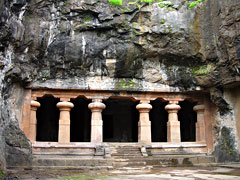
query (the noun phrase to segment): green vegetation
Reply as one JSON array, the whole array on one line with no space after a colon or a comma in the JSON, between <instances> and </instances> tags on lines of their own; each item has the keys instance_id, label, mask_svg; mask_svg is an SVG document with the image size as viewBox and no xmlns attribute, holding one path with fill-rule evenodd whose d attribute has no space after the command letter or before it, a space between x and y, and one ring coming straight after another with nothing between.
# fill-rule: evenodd
<instances>
[{"instance_id":1,"label":"green vegetation","mask_svg":"<svg viewBox=\"0 0 240 180\"><path fill-rule=\"evenodd\" d=\"M121 5L122 5L122 0L108 0L109 2L116 6Z\"/></svg>"},{"instance_id":2,"label":"green vegetation","mask_svg":"<svg viewBox=\"0 0 240 180\"><path fill-rule=\"evenodd\" d=\"M5 175L3 171L2 170L1 168L0 171L0 179L5 177Z\"/></svg>"},{"instance_id":3,"label":"green vegetation","mask_svg":"<svg viewBox=\"0 0 240 180\"><path fill-rule=\"evenodd\" d=\"M168 8L173 6L174 4L171 2L167 0L134 0L136 1L132 1L127 4L128 5L135 5L140 9L142 4L144 3L148 3L150 4L154 3L158 3L158 6L162 8L167 7L168 7ZM200 4L204 1L206 2L208 0L184 0L188 5L188 9L190 9ZM123 4L123 0L107 0L113 5L118 6L122 6Z\"/></svg>"},{"instance_id":4,"label":"green vegetation","mask_svg":"<svg viewBox=\"0 0 240 180\"><path fill-rule=\"evenodd\" d=\"M206 65L198 67L192 69L192 73L196 75L205 75L213 70L213 66L209 64L206 66Z\"/></svg>"},{"instance_id":5,"label":"green vegetation","mask_svg":"<svg viewBox=\"0 0 240 180\"><path fill-rule=\"evenodd\" d=\"M205 2L208 0L194 0L191 2L190 3L188 6L188 9L194 8L195 6L199 5L204 1Z\"/></svg>"},{"instance_id":6,"label":"green vegetation","mask_svg":"<svg viewBox=\"0 0 240 180\"><path fill-rule=\"evenodd\" d=\"M91 22L93 19L94 18L88 17L84 17L83 20L85 22Z\"/></svg>"},{"instance_id":7,"label":"green vegetation","mask_svg":"<svg viewBox=\"0 0 240 180\"><path fill-rule=\"evenodd\" d=\"M119 79L119 81L117 81L115 86L116 86L117 89L130 89L135 87L136 85L136 84L133 79Z\"/></svg>"}]
</instances>

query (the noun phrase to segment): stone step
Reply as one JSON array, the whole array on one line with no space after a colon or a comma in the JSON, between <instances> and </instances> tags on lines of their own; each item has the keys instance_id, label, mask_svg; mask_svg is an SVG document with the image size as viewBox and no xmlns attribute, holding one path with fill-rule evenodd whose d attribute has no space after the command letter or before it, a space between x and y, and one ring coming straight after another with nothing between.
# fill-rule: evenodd
<instances>
[{"instance_id":1,"label":"stone step","mask_svg":"<svg viewBox=\"0 0 240 180\"><path fill-rule=\"evenodd\" d=\"M111 149L112 152L140 152L140 149L128 149L130 150L126 149Z\"/></svg>"},{"instance_id":2,"label":"stone step","mask_svg":"<svg viewBox=\"0 0 240 180\"><path fill-rule=\"evenodd\" d=\"M156 167L161 166L159 167L168 166L193 166L207 164L211 164L216 162L216 161L215 157L211 156L188 156L183 157L177 156L179 157L168 157L156 158L152 158L146 159L147 165L152 165Z\"/></svg>"},{"instance_id":3,"label":"stone step","mask_svg":"<svg viewBox=\"0 0 240 180\"><path fill-rule=\"evenodd\" d=\"M126 147L128 148L124 147L120 147L116 148L110 147L111 149L122 150L131 150L129 151L134 150L139 150L141 148L137 147L133 148L129 147L130 148Z\"/></svg>"},{"instance_id":4,"label":"stone step","mask_svg":"<svg viewBox=\"0 0 240 180\"><path fill-rule=\"evenodd\" d=\"M158 157L167 156L176 156L174 155L179 156L204 156L208 154L206 153L191 153L187 152L189 153L184 152L186 153L178 152L171 151L169 152L164 152L152 153L148 153L152 156Z\"/></svg>"},{"instance_id":5,"label":"stone step","mask_svg":"<svg viewBox=\"0 0 240 180\"><path fill-rule=\"evenodd\" d=\"M133 150L119 149L115 150L111 150L111 151L120 152L140 152L140 150L139 149Z\"/></svg>"},{"instance_id":6,"label":"stone step","mask_svg":"<svg viewBox=\"0 0 240 180\"><path fill-rule=\"evenodd\" d=\"M107 166L112 163L111 162L106 160L92 159L85 159L67 158L47 158L41 157L43 158L33 158L33 162L32 160L33 166L68 166L70 167L71 166Z\"/></svg>"},{"instance_id":7,"label":"stone step","mask_svg":"<svg viewBox=\"0 0 240 180\"><path fill-rule=\"evenodd\" d=\"M134 166L135 167L140 166L144 166L148 163L144 162L133 162L129 161L131 162L113 162L112 165L114 167L133 167Z\"/></svg>"},{"instance_id":8,"label":"stone step","mask_svg":"<svg viewBox=\"0 0 240 180\"><path fill-rule=\"evenodd\" d=\"M106 171L115 169L112 167L114 166L32 166L32 169L35 170L39 170L44 169L42 170L48 169L59 170L63 171L61 170L78 170L78 171L82 170L86 171L87 170L100 170L101 172L105 170ZM15 167L9 167L9 169L15 169Z\"/></svg>"},{"instance_id":9,"label":"stone step","mask_svg":"<svg viewBox=\"0 0 240 180\"><path fill-rule=\"evenodd\" d=\"M126 164L133 163L145 164L151 166L157 167L176 166L188 166L213 164L216 163L215 157L211 156L176 156L170 157L172 156L166 157L167 156L159 158L154 157L150 157L134 158L130 159L124 158L115 159L117 158L112 157L112 161L117 164L118 163Z\"/></svg>"},{"instance_id":10,"label":"stone step","mask_svg":"<svg viewBox=\"0 0 240 180\"><path fill-rule=\"evenodd\" d=\"M133 173L137 173L150 172L153 167L154 166L138 166L134 167L136 166L132 166L130 167L114 167L114 170L119 171L125 171ZM113 173L115 172L113 171L112 171Z\"/></svg>"},{"instance_id":11,"label":"stone step","mask_svg":"<svg viewBox=\"0 0 240 180\"><path fill-rule=\"evenodd\" d=\"M110 151L113 153L120 153L125 154L123 153L133 154L140 153L139 149L137 152L137 150L135 151Z\"/></svg>"},{"instance_id":12,"label":"stone step","mask_svg":"<svg viewBox=\"0 0 240 180\"><path fill-rule=\"evenodd\" d=\"M113 158L118 159L131 159L138 158L142 158L142 156L128 155L112 155Z\"/></svg>"},{"instance_id":13,"label":"stone step","mask_svg":"<svg viewBox=\"0 0 240 180\"><path fill-rule=\"evenodd\" d=\"M149 158L147 158L139 157L141 158L137 157L130 158L122 157L123 158L116 157L111 157L111 160L114 161L121 161L119 162L124 161L143 161L147 159Z\"/></svg>"},{"instance_id":14,"label":"stone step","mask_svg":"<svg viewBox=\"0 0 240 180\"><path fill-rule=\"evenodd\" d=\"M130 155L141 155L141 153L139 152L130 153L128 152L122 153L116 152L118 153L110 153L113 155L119 155L123 154Z\"/></svg>"}]
</instances>

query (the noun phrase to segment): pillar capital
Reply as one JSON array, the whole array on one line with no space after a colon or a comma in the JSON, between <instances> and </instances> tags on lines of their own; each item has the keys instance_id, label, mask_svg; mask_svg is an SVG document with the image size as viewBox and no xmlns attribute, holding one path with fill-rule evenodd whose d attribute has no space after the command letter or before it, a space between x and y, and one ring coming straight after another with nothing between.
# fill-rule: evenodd
<instances>
[{"instance_id":1,"label":"pillar capital","mask_svg":"<svg viewBox=\"0 0 240 180\"><path fill-rule=\"evenodd\" d=\"M70 112L70 109L74 107L73 103L64 101L65 102L61 102L57 103L57 107L61 110L69 110Z\"/></svg>"},{"instance_id":2,"label":"pillar capital","mask_svg":"<svg viewBox=\"0 0 240 180\"><path fill-rule=\"evenodd\" d=\"M95 101L89 104L88 107L89 109L94 110L102 110L106 108L106 105L101 102L98 100L99 101Z\"/></svg>"},{"instance_id":3,"label":"pillar capital","mask_svg":"<svg viewBox=\"0 0 240 180\"><path fill-rule=\"evenodd\" d=\"M148 99L140 99L140 104L149 104L150 102L150 100Z\"/></svg>"},{"instance_id":4,"label":"pillar capital","mask_svg":"<svg viewBox=\"0 0 240 180\"><path fill-rule=\"evenodd\" d=\"M175 104L169 104L165 106L165 109L168 110L176 110L174 109L179 110L182 108L178 105L176 104Z\"/></svg>"},{"instance_id":5,"label":"pillar capital","mask_svg":"<svg viewBox=\"0 0 240 180\"><path fill-rule=\"evenodd\" d=\"M197 112L204 112L205 108L205 106L203 105L198 105L194 106L193 110Z\"/></svg>"},{"instance_id":6,"label":"pillar capital","mask_svg":"<svg viewBox=\"0 0 240 180\"><path fill-rule=\"evenodd\" d=\"M169 111L168 112L176 113L182 108L178 105L176 104L169 104L165 106L165 110Z\"/></svg>"},{"instance_id":7,"label":"pillar capital","mask_svg":"<svg viewBox=\"0 0 240 180\"><path fill-rule=\"evenodd\" d=\"M70 98L64 97L60 98L60 101L63 102L69 102L70 100Z\"/></svg>"},{"instance_id":8,"label":"pillar capital","mask_svg":"<svg viewBox=\"0 0 240 180\"><path fill-rule=\"evenodd\" d=\"M152 105L150 104L138 104L136 107L137 110L139 110L139 112L148 112L152 109Z\"/></svg>"},{"instance_id":9,"label":"pillar capital","mask_svg":"<svg viewBox=\"0 0 240 180\"><path fill-rule=\"evenodd\" d=\"M40 103L34 100L31 100L31 110L35 110L35 111L40 107Z\"/></svg>"},{"instance_id":10,"label":"pillar capital","mask_svg":"<svg viewBox=\"0 0 240 180\"><path fill-rule=\"evenodd\" d=\"M179 100L169 100L169 104L178 104L179 102Z\"/></svg>"}]
</instances>

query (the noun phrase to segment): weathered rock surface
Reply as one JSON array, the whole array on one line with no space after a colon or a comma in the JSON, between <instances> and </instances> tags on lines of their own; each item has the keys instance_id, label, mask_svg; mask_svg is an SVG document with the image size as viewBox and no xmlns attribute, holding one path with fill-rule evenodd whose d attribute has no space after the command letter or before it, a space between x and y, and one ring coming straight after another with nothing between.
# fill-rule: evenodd
<instances>
[{"instance_id":1,"label":"weathered rock surface","mask_svg":"<svg viewBox=\"0 0 240 180\"><path fill-rule=\"evenodd\" d=\"M140 10L135 6L113 7L109 5L107 0L48 0L44 1L38 0L1 0L0 5L0 164L5 164L4 160L9 156L7 163L11 165L17 162L12 157L19 157L18 161L31 154L26 138L19 128L18 122L20 118L21 98L16 101L13 88L21 90L27 86L38 88L50 87L57 79L58 85L65 84L67 89L76 88L87 89L102 88L120 90L145 90L190 91L198 89L210 89L212 100L219 108L222 114L231 112L231 108L222 95L222 87L228 84L240 83L240 0L230 0L226 1L210 0L199 6L188 10L186 1L172 0L174 6L161 8L156 4L143 6ZM96 79L105 78L103 82L112 86L93 86ZM12 139L20 139L20 144L12 143ZM21 165L30 163L28 157ZM9 136L12 132L16 132L14 136ZM59 88L56 83L54 88ZM10 139L4 139L7 135ZM13 104L17 101L19 105Z\"/></svg>"}]
</instances>

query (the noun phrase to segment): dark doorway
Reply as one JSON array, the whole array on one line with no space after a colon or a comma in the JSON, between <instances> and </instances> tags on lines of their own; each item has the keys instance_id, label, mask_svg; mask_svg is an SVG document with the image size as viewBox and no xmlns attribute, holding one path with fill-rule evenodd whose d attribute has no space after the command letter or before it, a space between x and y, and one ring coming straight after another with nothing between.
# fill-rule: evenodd
<instances>
[{"instance_id":1,"label":"dark doorway","mask_svg":"<svg viewBox=\"0 0 240 180\"><path fill-rule=\"evenodd\" d=\"M152 135L151 133L152 138L152 142L167 142L167 129L168 113L165 109L165 106L169 103L161 101L160 99L155 99L157 100L151 101L152 109L150 112L151 129Z\"/></svg>"},{"instance_id":2,"label":"dark doorway","mask_svg":"<svg viewBox=\"0 0 240 180\"><path fill-rule=\"evenodd\" d=\"M192 142L196 141L196 130L197 114L193 109L193 108L196 104L197 103L193 103L187 100L181 102L178 104L182 107L181 108L178 113L178 118L180 122L181 142Z\"/></svg>"},{"instance_id":3,"label":"dark doorway","mask_svg":"<svg viewBox=\"0 0 240 180\"><path fill-rule=\"evenodd\" d=\"M137 102L133 102L132 100L128 99L119 99L111 98L103 102L106 106L106 108L107 109L103 110L103 141L106 142L137 142L138 140L138 127L139 113L137 109L136 108Z\"/></svg>"},{"instance_id":4,"label":"dark doorway","mask_svg":"<svg viewBox=\"0 0 240 180\"><path fill-rule=\"evenodd\" d=\"M42 105L38 108L37 113L37 133L36 140L39 141L46 141L57 142L58 140L58 136L59 116L59 110L56 105L60 100L60 99L52 97L53 96L49 96L47 97L41 98L37 98L37 101Z\"/></svg>"},{"instance_id":5,"label":"dark doorway","mask_svg":"<svg viewBox=\"0 0 240 180\"><path fill-rule=\"evenodd\" d=\"M75 106L71 109L70 116L70 141L73 142L90 142L90 138L91 120L91 112L88 108L88 104L92 102L91 101L80 97L76 99L72 99L71 101L74 105Z\"/></svg>"}]
</instances>

